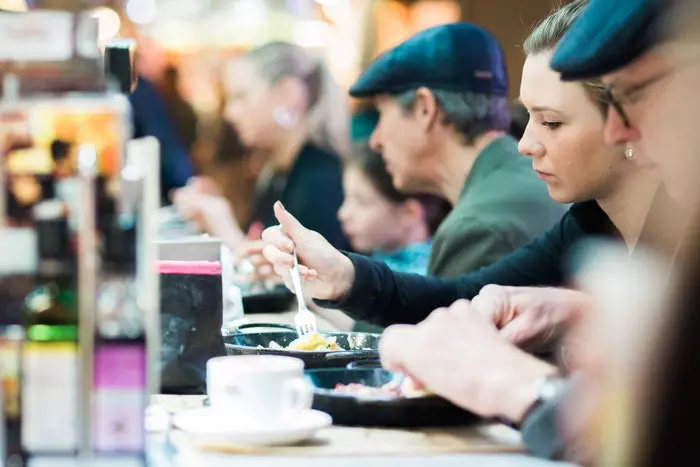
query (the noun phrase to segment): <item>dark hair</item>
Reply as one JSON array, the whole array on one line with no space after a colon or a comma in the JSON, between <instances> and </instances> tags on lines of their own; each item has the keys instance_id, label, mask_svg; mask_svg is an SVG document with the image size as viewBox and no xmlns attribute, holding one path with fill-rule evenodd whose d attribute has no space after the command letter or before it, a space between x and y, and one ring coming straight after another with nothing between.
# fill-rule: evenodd
<instances>
[{"instance_id":1,"label":"dark hair","mask_svg":"<svg viewBox=\"0 0 700 467\"><path fill-rule=\"evenodd\" d=\"M50 148L51 155L54 162L58 162L63 160L68 157L70 150L71 146L68 142L58 139L56 139L51 143Z\"/></svg>"},{"instance_id":2,"label":"dark hair","mask_svg":"<svg viewBox=\"0 0 700 467\"><path fill-rule=\"evenodd\" d=\"M507 97L470 92L458 92L434 89L429 89L435 98L437 104L443 115L443 123L453 127L461 136L464 143L469 145L474 143L475 139L487 132L496 130L508 131L510 123L510 116ZM414 107L417 95L416 90L412 90L394 96L405 111L411 111Z\"/></svg>"},{"instance_id":3,"label":"dark hair","mask_svg":"<svg viewBox=\"0 0 700 467\"><path fill-rule=\"evenodd\" d=\"M511 122L509 132L511 136L517 140L523 139L522 138L529 121L529 114L526 107L520 102L517 101L510 104Z\"/></svg>"},{"instance_id":4,"label":"dark hair","mask_svg":"<svg viewBox=\"0 0 700 467\"><path fill-rule=\"evenodd\" d=\"M575 0L570 3L556 9L535 26L522 45L526 55L533 55L554 50L574 22L588 5L589 0ZM605 88L599 79L592 79L581 82L592 102L597 105L605 117L608 110L608 100Z\"/></svg>"},{"instance_id":5,"label":"dark hair","mask_svg":"<svg viewBox=\"0 0 700 467\"><path fill-rule=\"evenodd\" d=\"M168 84L175 84L178 82L180 74L178 68L172 65L168 65L163 72L163 81Z\"/></svg>"},{"instance_id":6,"label":"dark hair","mask_svg":"<svg viewBox=\"0 0 700 467\"><path fill-rule=\"evenodd\" d=\"M419 201L425 212L425 221L432 236L442 222L452 209L451 204L443 198L430 194L408 194L398 191L394 186L392 178L386 169L386 165L380 154L371 150L366 143L357 145L345 165L359 168L367 177L376 190L386 199L395 204L400 204L412 199Z\"/></svg>"}]
</instances>

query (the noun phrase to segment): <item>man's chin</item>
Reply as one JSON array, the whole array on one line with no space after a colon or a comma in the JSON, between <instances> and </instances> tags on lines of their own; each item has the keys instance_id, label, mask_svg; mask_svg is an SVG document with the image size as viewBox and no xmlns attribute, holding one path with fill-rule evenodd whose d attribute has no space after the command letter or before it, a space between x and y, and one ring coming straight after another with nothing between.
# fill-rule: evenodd
<instances>
[{"instance_id":1,"label":"man's chin","mask_svg":"<svg viewBox=\"0 0 700 467\"><path fill-rule=\"evenodd\" d=\"M413 181L404 177L397 176L393 176L392 181L394 186L399 192L406 193L414 192L417 188L415 183L412 183Z\"/></svg>"}]
</instances>

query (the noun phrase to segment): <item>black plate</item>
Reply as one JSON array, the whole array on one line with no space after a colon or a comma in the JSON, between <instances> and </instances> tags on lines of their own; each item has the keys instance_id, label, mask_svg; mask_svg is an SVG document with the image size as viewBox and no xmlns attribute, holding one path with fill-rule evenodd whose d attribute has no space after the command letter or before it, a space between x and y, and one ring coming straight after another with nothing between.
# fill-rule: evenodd
<instances>
[{"instance_id":1,"label":"black plate","mask_svg":"<svg viewBox=\"0 0 700 467\"><path fill-rule=\"evenodd\" d=\"M306 378L315 386L313 404L314 409L324 411L332 416L334 424L348 426L387 427L426 427L463 425L481 420L477 416L456 406L450 402L437 396L429 396L416 398L378 397L360 397L350 394L340 394L333 391L337 384L357 383L378 387L394 379L397 374L378 368L358 368L354 369L314 369L306 371Z\"/></svg>"},{"instance_id":2,"label":"black plate","mask_svg":"<svg viewBox=\"0 0 700 467\"><path fill-rule=\"evenodd\" d=\"M347 350L343 351L300 351L281 349L268 349L269 345L273 341L284 347L288 345L299 336L291 325L272 323L252 323L236 327L232 333L224 336L226 351L227 355L250 355L265 354L291 356L303 360L306 368L323 368L344 367L352 362L366 358L377 359L380 334L345 332L320 332L323 337L335 337L338 345ZM256 328L278 328L280 331L250 332L242 332L246 329L253 329Z\"/></svg>"}]
</instances>

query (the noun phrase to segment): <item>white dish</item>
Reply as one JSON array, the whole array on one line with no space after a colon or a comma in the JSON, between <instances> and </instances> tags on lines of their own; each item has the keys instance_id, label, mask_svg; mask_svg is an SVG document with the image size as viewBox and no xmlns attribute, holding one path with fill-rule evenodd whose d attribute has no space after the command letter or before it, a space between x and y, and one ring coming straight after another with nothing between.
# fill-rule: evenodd
<instances>
[{"instance_id":1,"label":"white dish","mask_svg":"<svg viewBox=\"0 0 700 467\"><path fill-rule=\"evenodd\" d=\"M303 411L299 417L292 422L261 428L251 428L237 422L234 416L228 417L210 407L204 407L178 413L173 418L173 426L193 437L195 441L202 443L215 444L263 446L293 444L312 438L318 430L329 427L332 423L332 418L326 413L310 409Z\"/></svg>"}]
</instances>

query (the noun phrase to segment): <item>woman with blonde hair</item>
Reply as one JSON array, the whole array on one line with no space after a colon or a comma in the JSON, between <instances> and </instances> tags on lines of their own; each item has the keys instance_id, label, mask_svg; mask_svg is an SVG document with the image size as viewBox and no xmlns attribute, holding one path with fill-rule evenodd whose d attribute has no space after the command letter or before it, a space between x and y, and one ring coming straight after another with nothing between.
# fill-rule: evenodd
<instances>
[{"instance_id":1,"label":"woman with blonde hair","mask_svg":"<svg viewBox=\"0 0 700 467\"><path fill-rule=\"evenodd\" d=\"M239 249L246 245L245 239L258 240L263 229L276 223L273 212L273 202L283 199L289 210L339 248L347 248L348 244L337 218L337 212L343 201L341 157L349 147L348 107L344 94L330 75L324 64L299 46L283 42L273 42L253 49L231 61L225 71L226 106L224 115L235 128L245 147L265 162L252 199L251 217L245 226L238 224L230 206L210 180L197 178L174 194L174 203L182 215L198 223L202 230L216 236L233 249Z\"/></svg>"}]
</instances>

